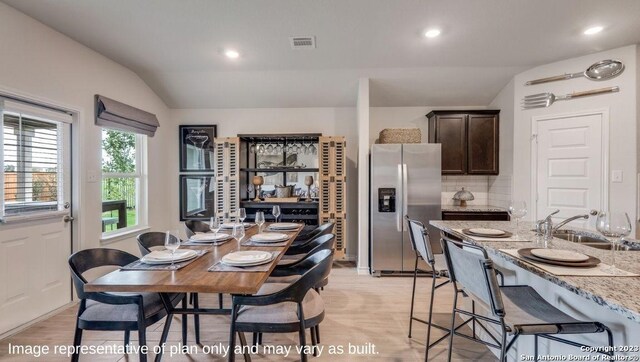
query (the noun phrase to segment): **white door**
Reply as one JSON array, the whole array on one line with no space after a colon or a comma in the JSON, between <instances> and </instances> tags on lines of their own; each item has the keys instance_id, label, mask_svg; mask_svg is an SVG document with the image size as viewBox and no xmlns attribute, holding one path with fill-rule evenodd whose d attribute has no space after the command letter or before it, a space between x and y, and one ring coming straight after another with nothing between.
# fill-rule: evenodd
<instances>
[{"instance_id":1,"label":"white door","mask_svg":"<svg viewBox=\"0 0 640 362\"><path fill-rule=\"evenodd\" d=\"M48 110L40 110L0 99L0 120L2 124L0 160L2 164L0 199L2 223L0 223L0 335L65 305L71 301L71 289L70 274L67 260L71 251L71 222L65 221L64 217L70 214L71 176L70 115Z\"/></svg>"},{"instance_id":2,"label":"white door","mask_svg":"<svg viewBox=\"0 0 640 362\"><path fill-rule=\"evenodd\" d=\"M538 134L534 143L535 160L534 169L534 189L537 193L536 212L536 220L543 219L555 209L561 210L554 218L554 223L575 215L588 214L591 209L602 210L605 197L605 146L603 140L606 135L604 131L604 113L589 113L579 115L540 119L534 120L534 135ZM592 217L589 221L580 219L570 224L577 227L588 227L596 224Z\"/></svg>"}]
</instances>

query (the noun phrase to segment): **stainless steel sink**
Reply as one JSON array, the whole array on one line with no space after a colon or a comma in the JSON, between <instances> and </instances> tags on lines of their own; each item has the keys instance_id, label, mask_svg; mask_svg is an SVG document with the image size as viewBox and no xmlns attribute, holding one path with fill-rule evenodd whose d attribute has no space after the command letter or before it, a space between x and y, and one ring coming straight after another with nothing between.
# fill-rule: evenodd
<instances>
[{"instance_id":1,"label":"stainless steel sink","mask_svg":"<svg viewBox=\"0 0 640 362\"><path fill-rule=\"evenodd\" d=\"M609 241L603 238L594 237L590 235L585 234L572 230L557 230L553 235L554 237L562 239L573 242L579 243L583 245L605 250L611 250L613 246ZM617 245L617 250L632 250L625 246Z\"/></svg>"}]
</instances>

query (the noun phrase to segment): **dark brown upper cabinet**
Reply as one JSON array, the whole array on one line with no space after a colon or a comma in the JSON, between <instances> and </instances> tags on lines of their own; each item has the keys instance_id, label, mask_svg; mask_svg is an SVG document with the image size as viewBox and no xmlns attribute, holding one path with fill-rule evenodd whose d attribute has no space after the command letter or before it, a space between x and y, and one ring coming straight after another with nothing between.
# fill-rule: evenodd
<instances>
[{"instance_id":1,"label":"dark brown upper cabinet","mask_svg":"<svg viewBox=\"0 0 640 362\"><path fill-rule=\"evenodd\" d=\"M442 143L442 175L497 175L499 171L499 110L479 110L477 111L433 111L428 114L428 143Z\"/></svg>"}]
</instances>

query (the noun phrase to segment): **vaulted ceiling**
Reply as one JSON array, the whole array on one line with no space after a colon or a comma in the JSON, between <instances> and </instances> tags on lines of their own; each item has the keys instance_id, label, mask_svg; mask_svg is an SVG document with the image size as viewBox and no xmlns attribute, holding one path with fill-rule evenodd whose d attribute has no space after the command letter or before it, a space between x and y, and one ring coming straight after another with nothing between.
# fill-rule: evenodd
<instances>
[{"instance_id":1,"label":"vaulted ceiling","mask_svg":"<svg viewBox=\"0 0 640 362\"><path fill-rule=\"evenodd\" d=\"M640 42L640 0L477 0L215 0L3 0L4 2L136 72L172 108L330 107L355 105L358 78L372 78L371 104L375 106L487 105L514 74L537 65ZM314 35L318 48L310 50L292 50L289 36ZM593 36L585 36L582 31L590 25L603 25L605 31ZM432 26L442 30L440 37L429 39L423 36L424 30ZM236 61L223 56L226 48L236 49L241 55Z\"/></svg>"}]
</instances>

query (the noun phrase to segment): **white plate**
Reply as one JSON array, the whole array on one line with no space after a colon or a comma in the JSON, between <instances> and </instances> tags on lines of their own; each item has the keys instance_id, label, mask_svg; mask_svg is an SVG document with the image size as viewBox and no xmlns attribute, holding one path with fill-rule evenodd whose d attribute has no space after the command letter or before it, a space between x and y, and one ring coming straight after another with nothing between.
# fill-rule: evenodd
<instances>
[{"instance_id":1,"label":"white plate","mask_svg":"<svg viewBox=\"0 0 640 362\"><path fill-rule=\"evenodd\" d=\"M499 236L500 235L504 235L506 232L504 230L485 228L470 228L469 231L476 234L491 235Z\"/></svg>"},{"instance_id":2,"label":"white plate","mask_svg":"<svg viewBox=\"0 0 640 362\"><path fill-rule=\"evenodd\" d=\"M252 264L257 262L261 262L270 261L272 257L272 253L264 251L248 250L246 251L239 251L230 253L223 256L222 260L225 264L232 265L243 265Z\"/></svg>"},{"instance_id":3,"label":"white plate","mask_svg":"<svg viewBox=\"0 0 640 362\"><path fill-rule=\"evenodd\" d=\"M269 226L270 229L279 230L284 230L297 229L300 225L296 223L274 223Z\"/></svg>"},{"instance_id":4,"label":"white plate","mask_svg":"<svg viewBox=\"0 0 640 362\"><path fill-rule=\"evenodd\" d=\"M141 258L141 261L146 264L167 264L172 262L171 253L167 250L157 250L150 253ZM173 259L175 263L184 261L189 260L196 257L198 254L195 250L189 249L182 250L177 250L175 254L175 258Z\"/></svg>"},{"instance_id":5,"label":"white plate","mask_svg":"<svg viewBox=\"0 0 640 362\"><path fill-rule=\"evenodd\" d=\"M531 254L537 257L549 260L559 261L574 262L581 262L589 260L589 256L584 254L568 250L554 249L531 249Z\"/></svg>"},{"instance_id":6,"label":"white plate","mask_svg":"<svg viewBox=\"0 0 640 362\"><path fill-rule=\"evenodd\" d=\"M248 263L238 263L222 260L221 263L226 265L238 267L248 267L261 265L266 264L272 261L272 256L271 258L264 260Z\"/></svg>"},{"instance_id":7,"label":"white plate","mask_svg":"<svg viewBox=\"0 0 640 362\"><path fill-rule=\"evenodd\" d=\"M268 243L272 243L284 241L289 239L289 236L285 234L279 233L259 233L261 234L256 234L252 236L250 240L257 242Z\"/></svg>"},{"instance_id":8,"label":"white plate","mask_svg":"<svg viewBox=\"0 0 640 362\"><path fill-rule=\"evenodd\" d=\"M233 228L236 223L223 223L221 226L222 229L233 229ZM255 224L251 223L245 222L243 223L246 230L246 228L249 228L251 227Z\"/></svg>"},{"instance_id":9,"label":"white plate","mask_svg":"<svg viewBox=\"0 0 640 362\"><path fill-rule=\"evenodd\" d=\"M221 233L204 233L200 234L196 234L192 236L189 240L189 241L194 242L204 242L202 243L212 242L223 241L231 238L232 236L227 234Z\"/></svg>"}]
</instances>

